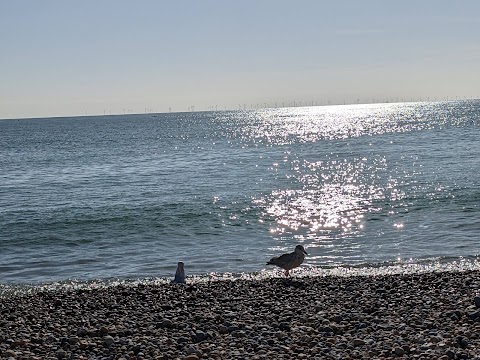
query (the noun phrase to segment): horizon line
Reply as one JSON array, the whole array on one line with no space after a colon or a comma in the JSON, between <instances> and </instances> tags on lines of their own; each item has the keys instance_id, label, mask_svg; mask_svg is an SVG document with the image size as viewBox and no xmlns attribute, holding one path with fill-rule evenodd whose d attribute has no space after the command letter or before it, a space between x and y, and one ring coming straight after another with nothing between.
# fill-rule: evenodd
<instances>
[{"instance_id":1,"label":"horizon line","mask_svg":"<svg viewBox=\"0 0 480 360\"><path fill-rule=\"evenodd\" d=\"M402 104L429 103L464 102L473 101L479 101L480 97L478 98L470 97L472 98L454 99L447 98L443 100L417 100L395 101L369 102L361 103L357 102L349 103L334 103L310 105L288 106L269 106L257 108L253 108L251 104L249 109L244 105L243 109L214 109L198 110L189 110L194 107L195 106L188 107L188 110L161 112L133 112L110 114L112 113L106 114L64 115L32 117L4 118L0 117L0 121L5 120L35 120L50 119L73 118L113 117L119 116L144 115L164 115L171 114L194 113L209 113L232 112L248 112L273 109L285 109L302 108L323 107L346 106L384 105ZM213 108L213 106L209 106L208 108ZM303 102L299 102L301 105Z\"/></svg>"}]
</instances>

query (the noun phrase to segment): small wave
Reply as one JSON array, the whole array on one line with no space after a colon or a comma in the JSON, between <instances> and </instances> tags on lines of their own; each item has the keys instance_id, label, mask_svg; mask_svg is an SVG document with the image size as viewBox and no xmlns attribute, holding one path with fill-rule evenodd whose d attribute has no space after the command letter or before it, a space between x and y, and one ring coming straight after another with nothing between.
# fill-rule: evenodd
<instances>
[{"instance_id":1,"label":"small wave","mask_svg":"<svg viewBox=\"0 0 480 360\"><path fill-rule=\"evenodd\" d=\"M410 275L433 272L457 272L476 271L480 270L480 256L470 257L444 257L432 259L426 259L389 262L351 266L338 266L329 268L305 265L292 271L293 276L298 278L319 277L369 277L399 275ZM150 277L141 279L102 279L87 281L68 280L37 285L0 285L0 299L12 296L30 295L41 292L54 291L54 292L83 290L88 291L113 287L160 286L170 284L171 278ZM216 281L236 281L240 280L257 281L283 277L283 271L277 269L269 270L265 269L257 272L243 273L213 273L187 276L187 284L198 284Z\"/></svg>"}]
</instances>

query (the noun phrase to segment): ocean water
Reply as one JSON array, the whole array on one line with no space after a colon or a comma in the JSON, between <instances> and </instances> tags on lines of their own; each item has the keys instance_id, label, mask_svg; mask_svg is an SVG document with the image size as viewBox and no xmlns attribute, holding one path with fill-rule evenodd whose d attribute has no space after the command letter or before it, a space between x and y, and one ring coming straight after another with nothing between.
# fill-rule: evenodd
<instances>
[{"instance_id":1,"label":"ocean water","mask_svg":"<svg viewBox=\"0 0 480 360\"><path fill-rule=\"evenodd\" d=\"M230 111L10 120L0 120L0 284L36 284L72 280L82 281L173 277L177 261L183 261L188 275L263 272L268 258L291 250L300 242L308 252L304 268L313 272L351 268L368 269L399 264L416 266L455 263L477 263L480 245L480 100L428 103L404 103Z\"/></svg>"}]
</instances>

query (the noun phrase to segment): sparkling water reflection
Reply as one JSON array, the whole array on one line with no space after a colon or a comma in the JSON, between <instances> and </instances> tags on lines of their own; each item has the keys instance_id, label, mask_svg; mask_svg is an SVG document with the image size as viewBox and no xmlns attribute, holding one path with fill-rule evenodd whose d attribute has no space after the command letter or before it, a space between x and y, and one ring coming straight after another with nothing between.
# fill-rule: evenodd
<instances>
[{"instance_id":1,"label":"sparkling water reflection","mask_svg":"<svg viewBox=\"0 0 480 360\"><path fill-rule=\"evenodd\" d=\"M460 102L339 106L221 112L127 116L9 121L0 121L0 282L38 282L63 280L68 278L91 279L168 276L174 272L177 261L185 261L188 274L252 272L264 269L265 259L293 249L295 243L303 243L309 253L304 265L325 268L381 263L401 259L455 258L477 254L480 245L479 148L480 103L476 101Z\"/></svg>"}]
</instances>

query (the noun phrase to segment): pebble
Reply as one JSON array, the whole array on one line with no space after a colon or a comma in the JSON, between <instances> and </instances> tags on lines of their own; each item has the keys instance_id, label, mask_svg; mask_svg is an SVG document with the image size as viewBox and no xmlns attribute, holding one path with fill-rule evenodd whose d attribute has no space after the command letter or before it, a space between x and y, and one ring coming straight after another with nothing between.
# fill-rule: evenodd
<instances>
[{"instance_id":1,"label":"pebble","mask_svg":"<svg viewBox=\"0 0 480 360\"><path fill-rule=\"evenodd\" d=\"M165 328L171 328L173 326L173 322L169 319L163 319L161 323L161 326Z\"/></svg>"},{"instance_id":2,"label":"pebble","mask_svg":"<svg viewBox=\"0 0 480 360\"><path fill-rule=\"evenodd\" d=\"M69 344L74 345L78 343L79 343L80 340L79 339L77 336L73 336L68 339Z\"/></svg>"},{"instance_id":3,"label":"pebble","mask_svg":"<svg viewBox=\"0 0 480 360\"><path fill-rule=\"evenodd\" d=\"M193 336L192 336L195 343L201 342L207 339L208 337L208 335L202 331L201 330L197 330Z\"/></svg>"},{"instance_id":4,"label":"pebble","mask_svg":"<svg viewBox=\"0 0 480 360\"><path fill-rule=\"evenodd\" d=\"M354 339L352 343L353 343L354 346L362 346L366 344L365 340L359 339Z\"/></svg>"},{"instance_id":5,"label":"pebble","mask_svg":"<svg viewBox=\"0 0 480 360\"><path fill-rule=\"evenodd\" d=\"M5 351L4 356L8 358L11 357L16 358L17 355L16 352L10 349L9 349Z\"/></svg>"},{"instance_id":6,"label":"pebble","mask_svg":"<svg viewBox=\"0 0 480 360\"><path fill-rule=\"evenodd\" d=\"M189 339L183 336L181 336L177 338L177 343L179 344L183 344L188 343L189 340L187 340Z\"/></svg>"},{"instance_id":7,"label":"pebble","mask_svg":"<svg viewBox=\"0 0 480 360\"><path fill-rule=\"evenodd\" d=\"M196 354L197 350L198 351L196 347L194 346L189 346L186 351L188 355L189 354Z\"/></svg>"},{"instance_id":8,"label":"pebble","mask_svg":"<svg viewBox=\"0 0 480 360\"><path fill-rule=\"evenodd\" d=\"M107 347L111 346L114 342L115 341L113 337L111 336L105 336L103 339L103 341Z\"/></svg>"},{"instance_id":9,"label":"pebble","mask_svg":"<svg viewBox=\"0 0 480 360\"><path fill-rule=\"evenodd\" d=\"M479 287L480 271L432 273L368 277L324 277L256 280L214 281L208 283L190 284L181 287L155 284L128 286L122 285L86 290L39 291L17 295L0 296L0 358L77 359L208 359L250 358L256 359L338 359L407 357L412 359L437 358L444 360L470 358L480 346L480 297L476 293Z\"/></svg>"},{"instance_id":10,"label":"pebble","mask_svg":"<svg viewBox=\"0 0 480 360\"><path fill-rule=\"evenodd\" d=\"M67 352L65 350L61 349L59 349L56 354L58 359L62 359L66 357L67 356Z\"/></svg>"},{"instance_id":11,"label":"pebble","mask_svg":"<svg viewBox=\"0 0 480 360\"><path fill-rule=\"evenodd\" d=\"M194 354L191 354L189 355L185 357L184 356L184 360L199 360L199 357L198 356Z\"/></svg>"}]
</instances>

